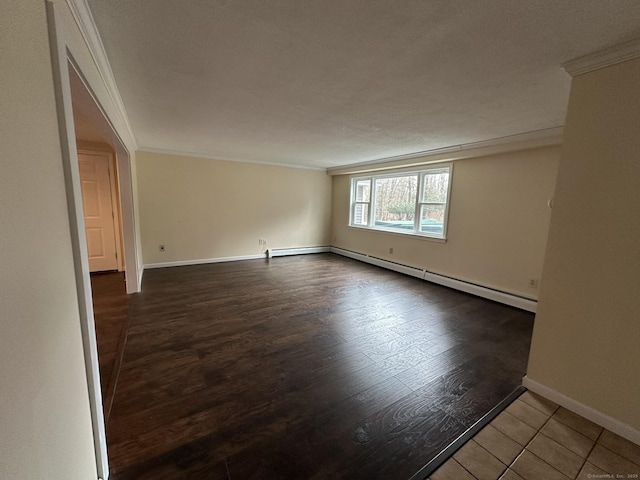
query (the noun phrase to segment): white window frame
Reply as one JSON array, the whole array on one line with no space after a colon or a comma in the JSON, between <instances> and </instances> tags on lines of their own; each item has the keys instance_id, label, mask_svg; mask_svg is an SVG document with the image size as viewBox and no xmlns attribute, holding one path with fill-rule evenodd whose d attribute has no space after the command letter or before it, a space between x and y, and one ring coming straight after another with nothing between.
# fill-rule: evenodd
<instances>
[{"instance_id":1,"label":"white window frame","mask_svg":"<svg viewBox=\"0 0 640 480\"><path fill-rule=\"evenodd\" d=\"M448 220L453 174L453 163L446 163L416 170L360 176L351 176L350 181L350 205L349 226L355 228L385 232L403 235L409 235L444 241L447 239ZM416 175L418 179L418 188L415 203L414 225L413 230L405 230L386 228L375 225L376 180L385 178L402 177ZM445 202L424 202L424 183L425 176L444 172L448 172L449 178ZM420 232L422 207L430 205L444 205L443 228L442 236L428 232ZM370 181L370 193L368 202L356 201L356 186L359 181ZM368 213L367 224L363 225L354 223L356 206L363 204L368 205Z\"/></svg>"},{"instance_id":2,"label":"white window frame","mask_svg":"<svg viewBox=\"0 0 640 480\"><path fill-rule=\"evenodd\" d=\"M363 225L354 223L356 216L356 207L359 205L367 205L367 226L370 224L371 218L373 191L374 182L372 176L365 176L363 177L355 177L351 179L351 202L349 224L355 226L362 228L367 228ZM357 201L357 183L361 181L369 181L369 201Z\"/></svg>"}]
</instances>

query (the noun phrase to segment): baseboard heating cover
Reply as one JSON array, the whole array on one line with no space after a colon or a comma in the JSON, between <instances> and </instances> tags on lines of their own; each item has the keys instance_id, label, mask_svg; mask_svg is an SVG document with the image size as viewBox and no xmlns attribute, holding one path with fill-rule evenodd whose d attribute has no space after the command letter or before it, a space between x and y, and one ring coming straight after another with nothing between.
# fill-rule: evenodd
<instances>
[{"instance_id":1,"label":"baseboard heating cover","mask_svg":"<svg viewBox=\"0 0 640 480\"><path fill-rule=\"evenodd\" d=\"M293 255L307 254L322 253L327 253L331 251L331 247L327 246L316 246L314 247L304 247L292 248L270 249L268 251L268 256L269 258L273 257Z\"/></svg>"},{"instance_id":2,"label":"baseboard heating cover","mask_svg":"<svg viewBox=\"0 0 640 480\"><path fill-rule=\"evenodd\" d=\"M418 278L494 301L535 313L537 305L537 301L527 298L464 281L434 273L427 270L409 266L393 262L368 255L336 247L331 247L330 252L340 255Z\"/></svg>"}]
</instances>

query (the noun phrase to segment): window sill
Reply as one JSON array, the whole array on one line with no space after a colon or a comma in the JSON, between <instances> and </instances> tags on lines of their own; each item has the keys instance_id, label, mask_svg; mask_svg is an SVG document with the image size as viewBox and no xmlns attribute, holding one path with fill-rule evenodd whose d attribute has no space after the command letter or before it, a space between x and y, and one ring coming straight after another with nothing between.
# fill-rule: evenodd
<instances>
[{"instance_id":1,"label":"window sill","mask_svg":"<svg viewBox=\"0 0 640 480\"><path fill-rule=\"evenodd\" d=\"M446 243L447 239L443 238L434 237L422 234L418 234L413 232L408 233L381 229L377 229L366 227L356 226L352 225L348 225L348 228L361 231L377 233L395 235L393 236L410 237L425 240L438 243Z\"/></svg>"}]
</instances>

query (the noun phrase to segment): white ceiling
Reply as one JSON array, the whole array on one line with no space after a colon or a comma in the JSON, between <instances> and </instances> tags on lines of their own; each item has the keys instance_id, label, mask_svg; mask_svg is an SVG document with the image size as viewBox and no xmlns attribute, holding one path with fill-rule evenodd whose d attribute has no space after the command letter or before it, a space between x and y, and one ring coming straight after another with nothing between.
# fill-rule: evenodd
<instances>
[{"instance_id":1,"label":"white ceiling","mask_svg":"<svg viewBox=\"0 0 640 480\"><path fill-rule=\"evenodd\" d=\"M569 60L640 36L640 1L636 0L237 0L88 0L140 148L194 153L216 158L284 163L320 167L337 166L497 138L560 126L564 123L570 79L559 65Z\"/></svg>"}]
</instances>

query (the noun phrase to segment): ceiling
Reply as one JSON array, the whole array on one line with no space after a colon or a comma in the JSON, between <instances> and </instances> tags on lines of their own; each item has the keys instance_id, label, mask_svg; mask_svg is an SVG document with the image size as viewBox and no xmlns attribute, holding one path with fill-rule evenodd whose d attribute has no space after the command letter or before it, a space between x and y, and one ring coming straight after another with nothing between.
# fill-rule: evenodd
<instances>
[{"instance_id":1,"label":"ceiling","mask_svg":"<svg viewBox=\"0 0 640 480\"><path fill-rule=\"evenodd\" d=\"M191 0L187 3L173 0L88 0L140 149L166 150L234 160L282 163L325 168L397 156L563 126L571 79L559 65L569 60L640 36L640 3L636 0L456 0Z\"/></svg>"},{"instance_id":2,"label":"ceiling","mask_svg":"<svg viewBox=\"0 0 640 480\"><path fill-rule=\"evenodd\" d=\"M84 115L79 107L75 103L73 107L74 127L76 139L82 142L99 143L108 144L107 137L104 133L99 131L99 128Z\"/></svg>"}]
</instances>

